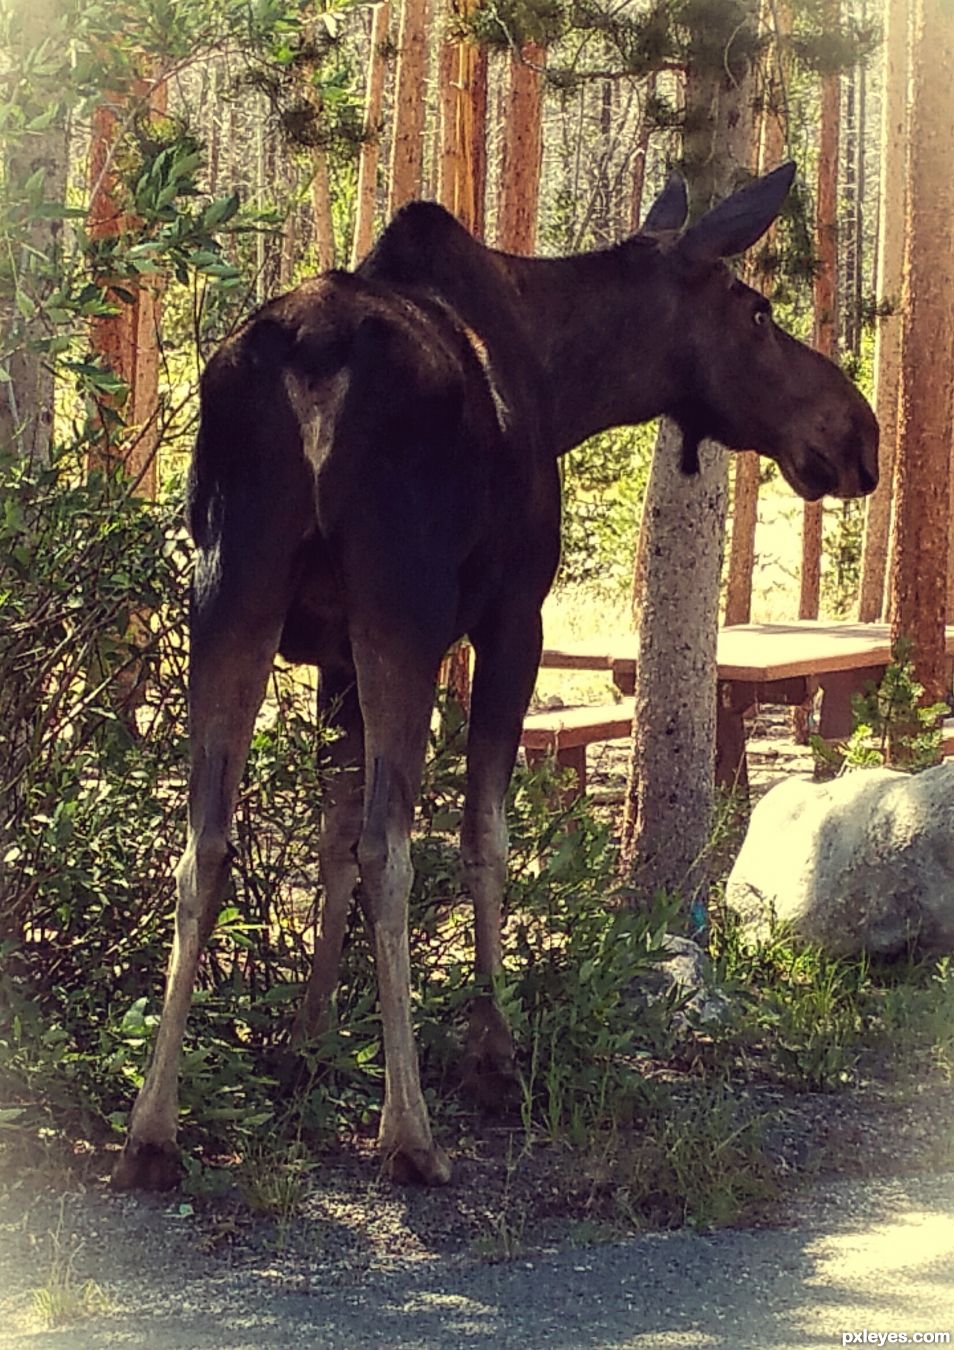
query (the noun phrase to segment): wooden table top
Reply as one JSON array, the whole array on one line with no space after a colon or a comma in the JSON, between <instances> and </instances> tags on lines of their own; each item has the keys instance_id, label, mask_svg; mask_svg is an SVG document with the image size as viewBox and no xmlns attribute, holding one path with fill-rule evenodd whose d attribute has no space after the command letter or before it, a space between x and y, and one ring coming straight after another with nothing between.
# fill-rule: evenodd
<instances>
[{"instance_id":1,"label":"wooden table top","mask_svg":"<svg viewBox=\"0 0 954 1350\"><path fill-rule=\"evenodd\" d=\"M812 621L807 620L784 623L735 625L719 630L717 655L719 678L759 683L792 677L880 667L890 662L890 630L887 624ZM596 639L562 644L559 648L545 646L540 665L551 668L622 670L635 667L635 635L613 634ZM949 655L954 654L954 624L946 628L946 647Z\"/></svg>"}]
</instances>

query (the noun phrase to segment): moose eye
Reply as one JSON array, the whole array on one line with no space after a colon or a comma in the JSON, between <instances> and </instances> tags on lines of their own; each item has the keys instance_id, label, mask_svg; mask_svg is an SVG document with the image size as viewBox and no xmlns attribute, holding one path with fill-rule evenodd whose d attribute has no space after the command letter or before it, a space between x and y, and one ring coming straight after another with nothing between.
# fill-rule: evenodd
<instances>
[{"instance_id":1,"label":"moose eye","mask_svg":"<svg viewBox=\"0 0 954 1350\"><path fill-rule=\"evenodd\" d=\"M753 316L753 322L757 325L763 325L768 324L771 316L770 310L766 308L756 310Z\"/></svg>"}]
</instances>

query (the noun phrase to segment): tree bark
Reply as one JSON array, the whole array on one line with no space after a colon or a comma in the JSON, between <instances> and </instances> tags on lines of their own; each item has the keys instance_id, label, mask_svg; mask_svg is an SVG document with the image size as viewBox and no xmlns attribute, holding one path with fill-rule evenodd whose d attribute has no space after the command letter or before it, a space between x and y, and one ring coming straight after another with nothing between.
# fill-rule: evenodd
<instances>
[{"instance_id":1,"label":"tree bark","mask_svg":"<svg viewBox=\"0 0 954 1350\"><path fill-rule=\"evenodd\" d=\"M314 139L309 150L312 173L310 188L316 269L320 272L332 269L336 262L336 252L333 215L333 198L331 188L328 155L325 146ZM317 61L308 61L303 68L304 80L302 86L303 95L313 114L313 137L317 137L324 113L322 96L314 78L317 72ZM306 38L313 43L316 23L314 7L309 5L308 16L305 21ZM259 128L260 139L264 134L264 128Z\"/></svg>"},{"instance_id":2,"label":"tree bark","mask_svg":"<svg viewBox=\"0 0 954 1350\"><path fill-rule=\"evenodd\" d=\"M546 60L545 48L528 41L519 54L512 54L508 63L505 114L503 120L498 221L498 247L512 253L531 255L535 251L536 241L542 147L542 77L540 71Z\"/></svg>"},{"instance_id":3,"label":"tree bark","mask_svg":"<svg viewBox=\"0 0 954 1350\"><path fill-rule=\"evenodd\" d=\"M483 49L468 39L448 36L442 44L439 61L440 73L440 110L439 201L479 239L485 234L485 205L487 170L486 138L487 110L487 56ZM476 8L475 0L460 0L459 4L452 4L450 13L466 17Z\"/></svg>"},{"instance_id":4,"label":"tree bark","mask_svg":"<svg viewBox=\"0 0 954 1350\"><path fill-rule=\"evenodd\" d=\"M731 534L724 622L729 625L750 622L756 538L760 468L759 456L754 452L743 452L735 456ZM761 111L756 159L758 172L765 173L777 167L784 158L787 136L786 112L789 65L779 40L791 33L791 17L785 0L777 0L776 4L763 3L762 26L766 27L773 11L778 28L773 45L772 73L767 82L767 96ZM751 284L759 284L766 295L770 295L774 288L774 277L765 272L759 278L749 277ZM766 242L771 245L777 233L774 224Z\"/></svg>"},{"instance_id":5,"label":"tree bark","mask_svg":"<svg viewBox=\"0 0 954 1350\"><path fill-rule=\"evenodd\" d=\"M144 277L138 284L124 277L121 288L134 296L131 302L116 297L117 313L92 320L90 341L94 351L123 381L129 392L121 410L105 402L101 405L100 434L89 455L90 467L109 469L119 461L137 494L154 499L157 487L159 342L161 290L158 280ZM124 209L122 188L113 163L123 122L139 101L154 115L165 113L167 93L165 83L140 75L128 91L117 92L102 99L93 112L89 165L91 194L87 228L92 238L115 238L136 228L136 220ZM100 282L109 288L109 277Z\"/></svg>"},{"instance_id":6,"label":"tree bark","mask_svg":"<svg viewBox=\"0 0 954 1350\"><path fill-rule=\"evenodd\" d=\"M652 124L648 114L650 101L655 97L657 77L656 72L651 72L646 79L645 91L636 147L634 152L630 193L630 214L629 225L632 232L638 231L642 218L642 206L645 186L646 164L652 131Z\"/></svg>"},{"instance_id":7,"label":"tree bark","mask_svg":"<svg viewBox=\"0 0 954 1350\"><path fill-rule=\"evenodd\" d=\"M816 210L816 226L818 263L814 286L814 324L813 343L818 350L832 358L837 351L838 219L838 159L840 115L840 79L837 73L824 75L822 80ZM799 619L816 619L819 613L823 515L822 502L804 505ZM839 15L839 0L829 0L826 13L833 28L837 26Z\"/></svg>"},{"instance_id":8,"label":"tree bark","mask_svg":"<svg viewBox=\"0 0 954 1350\"><path fill-rule=\"evenodd\" d=\"M371 34L371 46L368 67L363 136L359 157L355 232L352 247L351 264L354 268L370 249L374 235L383 94L387 68L386 54L390 20L390 0L382 0L374 7Z\"/></svg>"},{"instance_id":9,"label":"tree bark","mask_svg":"<svg viewBox=\"0 0 954 1350\"><path fill-rule=\"evenodd\" d=\"M31 344L46 336L41 315L26 316L16 305L14 294L0 294L0 365L5 366L9 379L0 384L0 448L12 448L20 458L38 466L49 462L53 426L54 376L52 367ZM59 114L45 130L28 134L9 152L4 167L5 195L11 199L35 172L43 170L43 199L53 203L65 201L67 169L67 134L65 114ZM17 285L28 303L41 298L46 284L38 274L46 261L59 251L62 234L61 221L37 219L30 224L18 257L4 260L13 264ZM54 42L62 7L58 0L33 0L19 9L19 29L12 54L15 63L26 65L30 55L45 42ZM23 108L27 118L47 112L46 106Z\"/></svg>"},{"instance_id":10,"label":"tree bark","mask_svg":"<svg viewBox=\"0 0 954 1350\"><path fill-rule=\"evenodd\" d=\"M423 168L423 139L425 104L424 91L426 71L426 31L428 0L403 0L399 31L394 123L390 173L389 216L420 194Z\"/></svg>"},{"instance_id":11,"label":"tree bark","mask_svg":"<svg viewBox=\"0 0 954 1350\"><path fill-rule=\"evenodd\" d=\"M954 405L954 184L950 172L950 130L954 123L954 13L948 0L917 0L913 7L912 96L910 111L909 168L901 316L901 366L899 440L895 472L896 544L891 577L892 637L911 637L916 673L930 703L948 694L944 635L949 532L950 469Z\"/></svg>"},{"instance_id":12,"label":"tree bark","mask_svg":"<svg viewBox=\"0 0 954 1350\"><path fill-rule=\"evenodd\" d=\"M858 615L861 621L877 621L883 614L898 418L901 321L899 312L903 265L907 143L908 31L909 10L908 0L887 0L885 16L884 65L881 143L881 176L879 214L879 253L876 291L879 302L891 304L893 313L879 317L875 339L875 409L881 428L879 486L867 502Z\"/></svg>"},{"instance_id":13,"label":"tree bark","mask_svg":"<svg viewBox=\"0 0 954 1350\"><path fill-rule=\"evenodd\" d=\"M716 647L726 505L726 456L723 449L708 443L703 447L701 475L687 479L678 469L681 435L672 422L662 422L647 490L642 563L644 589L639 622L633 756L627 792L622 851L623 867L643 903L660 890L679 893L695 927L701 926L707 881L706 848L712 821L717 679ZM749 163L752 114L750 71L728 46L721 67L703 67L690 53L686 97L685 161L697 211L729 190L738 166ZM749 24L757 24L758 4L747 5Z\"/></svg>"}]
</instances>

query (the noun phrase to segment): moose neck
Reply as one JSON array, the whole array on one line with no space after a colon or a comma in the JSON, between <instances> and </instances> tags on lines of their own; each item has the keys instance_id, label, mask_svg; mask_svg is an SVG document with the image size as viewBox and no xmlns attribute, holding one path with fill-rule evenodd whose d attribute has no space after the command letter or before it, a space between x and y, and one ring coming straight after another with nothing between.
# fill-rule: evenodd
<instances>
[{"instance_id":1,"label":"moose neck","mask_svg":"<svg viewBox=\"0 0 954 1350\"><path fill-rule=\"evenodd\" d=\"M665 411L677 394L675 307L666 292L658 250L650 241L636 238L615 248L559 259L523 259L505 256L505 265L520 296L522 310L542 368L555 438L554 453L563 454L594 434L609 427L642 423Z\"/></svg>"}]
</instances>

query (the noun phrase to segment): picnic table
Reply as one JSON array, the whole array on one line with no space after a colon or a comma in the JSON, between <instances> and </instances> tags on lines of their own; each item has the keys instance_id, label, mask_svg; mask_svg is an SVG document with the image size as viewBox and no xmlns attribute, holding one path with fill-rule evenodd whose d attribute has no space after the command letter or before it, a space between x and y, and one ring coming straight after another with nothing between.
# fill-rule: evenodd
<instances>
[{"instance_id":1,"label":"picnic table","mask_svg":"<svg viewBox=\"0 0 954 1350\"><path fill-rule=\"evenodd\" d=\"M851 697L882 678L890 659L890 630L887 624L806 621L735 625L721 629L718 636L717 737L716 779L723 787L748 790L744 717L760 703L807 707L821 688L822 700L818 731L825 739L840 740L851 732ZM603 638L545 647L540 661L543 667L576 670L607 670L623 695L633 695L636 671L635 638L632 634L618 634ZM579 759L587 725L598 731L613 722L605 708L594 708L588 723L579 709L566 710L567 738L574 740L577 754L573 764L585 785L585 763L581 774ZM529 753L538 754L547 722L537 713L538 726L528 717L525 738ZM945 630L949 667L954 666L954 624ZM560 721L560 710L554 710L549 721ZM619 713L632 711L629 702ZM553 745L560 747L559 731Z\"/></svg>"}]
</instances>

